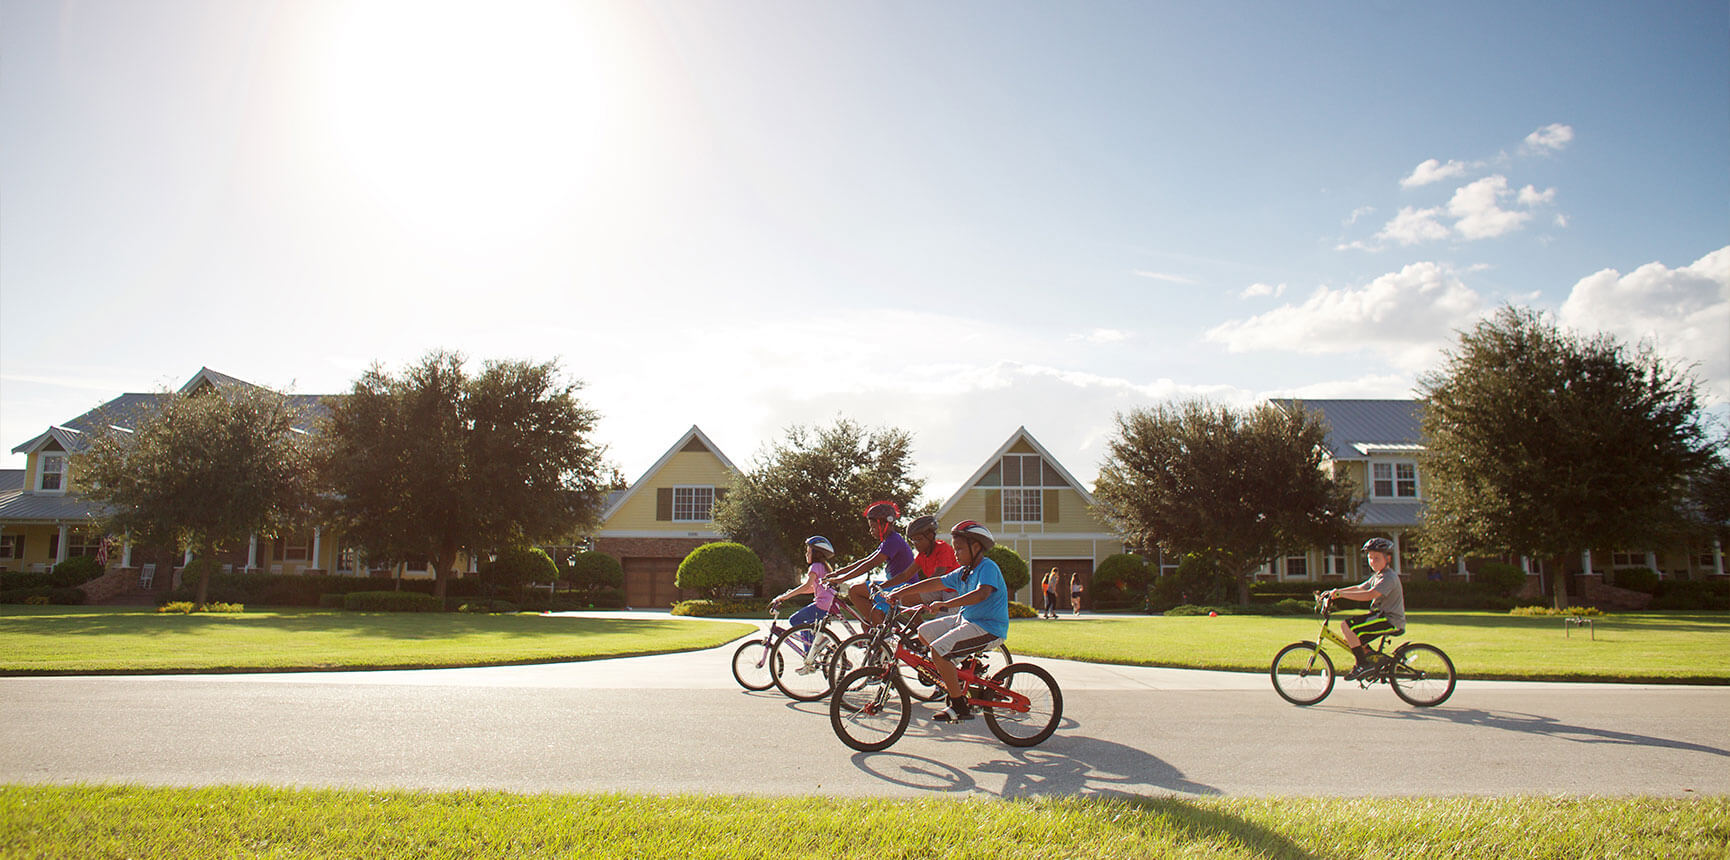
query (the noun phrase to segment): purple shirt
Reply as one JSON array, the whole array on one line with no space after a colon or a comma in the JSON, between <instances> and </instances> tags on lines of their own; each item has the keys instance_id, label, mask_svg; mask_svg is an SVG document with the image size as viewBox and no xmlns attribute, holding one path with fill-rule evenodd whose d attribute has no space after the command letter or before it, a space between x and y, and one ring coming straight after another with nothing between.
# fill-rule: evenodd
<instances>
[{"instance_id":1,"label":"purple shirt","mask_svg":"<svg viewBox=\"0 0 1730 860\"><path fill-rule=\"evenodd\" d=\"M898 575L914 564L915 554L905 539L899 533L889 532L877 550L886 560L888 575L892 577ZM919 571L915 571L913 582L922 578Z\"/></svg>"}]
</instances>

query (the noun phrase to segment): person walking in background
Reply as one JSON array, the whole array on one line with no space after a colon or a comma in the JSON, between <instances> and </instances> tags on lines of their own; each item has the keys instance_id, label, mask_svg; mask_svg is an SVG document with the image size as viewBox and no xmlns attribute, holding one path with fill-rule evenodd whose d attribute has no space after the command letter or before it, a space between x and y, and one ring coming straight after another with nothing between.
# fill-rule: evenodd
<instances>
[{"instance_id":1,"label":"person walking in background","mask_svg":"<svg viewBox=\"0 0 1730 860\"><path fill-rule=\"evenodd\" d=\"M1078 572L1071 575L1070 587L1072 610L1072 615L1078 615L1081 607L1081 602L1083 594L1083 588L1082 575Z\"/></svg>"},{"instance_id":2,"label":"person walking in background","mask_svg":"<svg viewBox=\"0 0 1730 860\"><path fill-rule=\"evenodd\" d=\"M1055 620L1057 615L1060 581L1060 576L1058 568L1054 567L1043 577L1043 586L1044 604L1042 617Z\"/></svg>"}]
</instances>

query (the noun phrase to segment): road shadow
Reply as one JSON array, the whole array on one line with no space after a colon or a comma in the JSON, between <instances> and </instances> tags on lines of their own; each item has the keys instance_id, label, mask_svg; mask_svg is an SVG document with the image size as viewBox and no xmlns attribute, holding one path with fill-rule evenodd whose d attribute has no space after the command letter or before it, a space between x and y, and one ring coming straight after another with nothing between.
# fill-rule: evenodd
<instances>
[{"instance_id":1,"label":"road shadow","mask_svg":"<svg viewBox=\"0 0 1730 860\"><path fill-rule=\"evenodd\" d=\"M1730 757L1730 750L1690 742L1610 729L1570 724L1552 717L1525 713L1467 708L1443 708L1398 712L1354 708L1341 710L1357 715L1417 722L1444 722L1502 730L1522 734L1543 736L1585 744L1605 744L1663 748L1702 753L1722 757Z\"/></svg>"}]
</instances>

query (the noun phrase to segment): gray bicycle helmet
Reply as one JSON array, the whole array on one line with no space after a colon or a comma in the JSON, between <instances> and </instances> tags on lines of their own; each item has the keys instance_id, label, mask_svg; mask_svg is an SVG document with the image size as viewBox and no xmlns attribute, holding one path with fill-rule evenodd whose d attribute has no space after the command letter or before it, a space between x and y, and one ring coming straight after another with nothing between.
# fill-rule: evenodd
<instances>
[{"instance_id":1,"label":"gray bicycle helmet","mask_svg":"<svg viewBox=\"0 0 1730 860\"><path fill-rule=\"evenodd\" d=\"M907 532L909 537L925 533L935 534L938 529L938 522L934 516L925 515L916 518L908 525Z\"/></svg>"},{"instance_id":2,"label":"gray bicycle helmet","mask_svg":"<svg viewBox=\"0 0 1730 860\"><path fill-rule=\"evenodd\" d=\"M1391 556L1395 554L1395 544L1389 539L1382 537L1374 537L1365 542L1362 547L1362 552L1380 552Z\"/></svg>"},{"instance_id":3,"label":"gray bicycle helmet","mask_svg":"<svg viewBox=\"0 0 1730 860\"><path fill-rule=\"evenodd\" d=\"M993 548L995 544L994 536L987 528L977 522L969 520L957 524L951 528L951 534L953 538L967 537L975 541L979 546L978 552L982 554Z\"/></svg>"}]
</instances>

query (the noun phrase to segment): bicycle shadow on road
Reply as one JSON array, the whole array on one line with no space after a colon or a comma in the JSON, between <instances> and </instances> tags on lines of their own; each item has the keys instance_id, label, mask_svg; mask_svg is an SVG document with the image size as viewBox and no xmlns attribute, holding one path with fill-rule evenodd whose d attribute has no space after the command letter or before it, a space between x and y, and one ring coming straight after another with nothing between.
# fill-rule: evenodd
<instances>
[{"instance_id":1,"label":"bicycle shadow on road","mask_svg":"<svg viewBox=\"0 0 1730 860\"><path fill-rule=\"evenodd\" d=\"M1622 731L1569 724L1552 717L1515 712L1494 711L1471 708L1451 708L1401 712L1393 712L1354 708L1346 710L1359 715L1412 721L1443 722L1496 729L1523 734L1539 735L1586 744L1606 744L1664 748L1703 753L1730 758L1730 750L1694 743Z\"/></svg>"}]
</instances>

